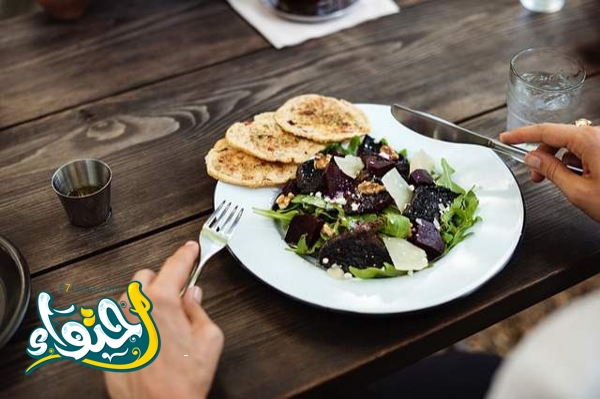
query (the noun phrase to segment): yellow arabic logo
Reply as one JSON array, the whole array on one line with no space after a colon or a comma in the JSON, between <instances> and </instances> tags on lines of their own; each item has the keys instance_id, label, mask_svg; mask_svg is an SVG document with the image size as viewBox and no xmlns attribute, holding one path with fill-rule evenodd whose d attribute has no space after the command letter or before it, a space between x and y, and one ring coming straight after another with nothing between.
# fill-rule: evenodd
<instances>
[{"instance_id":1,"label":"yellow arabic logo","mask_svg":"<svg viewBox=\"0 0 600 399\"><path fill-rule=\"evenodd\" d=\"M53 318L58 316L65 317L74 315L77 307L73 304L65 309L52 309L52 296L44 291L38 294L38 314L44 326L34 330L30 336L27 354L37 360L24 371L26 375L39 367L50 362L61 360L71 360L95 368L111 371L132 371L145 367L155 359L160 349L160 336L151 315L152 303L143 293L139 282L135 281L128 284L127 293L131 306L128 311L140 319L140 323L132 324L127 321L120 308L126 306L126 302L121 302L121 307L112 299L104 298L99 301L96 312L90 308L79 307L83 324L75 321L66 321L58 333L54 328ZM91 340L95 335L95 342Z\"/></svg>"}]
</instances>

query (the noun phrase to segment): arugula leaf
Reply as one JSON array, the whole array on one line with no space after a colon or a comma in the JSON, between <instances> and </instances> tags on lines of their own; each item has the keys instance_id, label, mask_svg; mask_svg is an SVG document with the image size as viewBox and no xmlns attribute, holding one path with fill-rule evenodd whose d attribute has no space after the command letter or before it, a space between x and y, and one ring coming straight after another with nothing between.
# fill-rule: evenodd
<instances>
[{"instance_id":1,"label":"arugula leaf","mask_svg":"<svg viewBox=\"0 0 600 399\"><path fill-rule=\"evenodd\" d=\"M268 210L253 208L254 212L259 215L271 218L280 221L284 227L287 227L291 222L294 217L302 213L300 210L294 209L288 210L290 209L280 210Z\"/></svg>"},{"instance_id":2,"label":"arugula leaf","mask_svg":"<svg viewBox=\"0 0 600 399\"><path fill-rule=\"evenodd\" d=\"M467 231L478 222L482 220L480 216L475 216L479 201L472 188L455 199L446 211L441 215L440 231L443 239L446 245L445 254L455 246L473 233Z\"/></svg>"},{"instance_id":3,"label":"arugula leaf","mask_svg":"<svg viewBox=\"0 0 600 399\"><path fill-rule=\"evenodd\" d=\"M306 242L306 234L301 236L301 237L296 246L290 245L291 250L293 250L296 254L301 255L311 255L315 253L323 244L322 240L317 240L317 241L312 248L309 248Z\"/></svg>"},{"instance_id":4,"label":"arugula leaf","mask_svg":"<svg viewBox=\"0 0 600 399\"><path fill-rule=\"evenodd\" d=\"M464 194L466 191L452 180L452 175L456 171L450 166L445 158L441 159L442 170L442 174L438 178L435 185L445 187L456 193L460 194Z\"/></svg>"},{"instance_id":5,"label":"arugula leaf","mask_svg":"<svg viewBox=\"0 0 600 399\"><path fill-rule=\"evenodd\" d=\"M331 143L326 146L322 153L327 154L334 152L344 155L356 155L359 147L362 142L362 136L354 136L348 143L346 147L341 143Z\"/></svg>"},{"instance_id":6,"label":"arugula leaf","mask_svg":"<svg viewBox=\"0 0 600 399\"><path fill-rule=\"evenodd\" d=\"M405 148L398 152L398 154L402 156L403 158L407 158L408 156L408 150Z\"/></svg>"},{"instance_id":7,"label":"arugula leaf","mask_svg":"<svg viewBox=\"0 0 600 399\"><path fill-rule=\"evenodd\" d=\"M354 136L350 141L346 151L346 155L356 155L357 152L359 147L362 142L362 137L360 136Z\"/></svg>"},{"instance_id":8,"label":"arugula leaf","mask_svg":"<svg viewBox=\"0 0 600 399\"><path fill-rule=\"evenodd\" d=\"M406 217L398 213L390 212L385 212L382 219L384 223L380 231L383 234L393 237L405 238L410 236L412 226L410 220Z\"/></svg>"},{"instance_id":9,"label":"arugula leaf","mask_svg":"<svg viewBox=\"0 0 600 399\"><path fill-rule=\"evenodd\" d=\"M332 204L321 197L319 197L312 195L307 195L299 194L294 197L291 201L291 203L296 204L308 205L314 207L329 210L334 210L333 204Z\"/></svg>"},{"instance_id":10,"label":"arugula leaf","mask_svg":"<svg viewBox=\"0 0 600 399\"><path fill-rule=\"evenodd\" d=\"M407 274L406 271L397 270L392 264L385 262L383 268L371 267L363 269L359 269L351 266L349 270L354 276L358 278L365 279L382 278L395 277Z\"/></svg>"}]
</instances>

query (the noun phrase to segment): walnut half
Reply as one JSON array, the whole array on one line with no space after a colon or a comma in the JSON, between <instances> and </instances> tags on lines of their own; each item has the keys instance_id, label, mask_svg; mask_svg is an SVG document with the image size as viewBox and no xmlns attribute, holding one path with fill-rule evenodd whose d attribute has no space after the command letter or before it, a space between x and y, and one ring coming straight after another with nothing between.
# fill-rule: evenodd
<instances>
[{"instance_id":1,"label":"walnut half","mask_svg":"<svg viewBox=\"0 0 600 399\"><path fill-rule=\"evenodd\" d=\"M386 145L382 145L380 149L380 152L386 154L389 158L391 160L398 160L399 158L399 156L397 152L393 150L390 146Z\"/></svg>"},{"instance_id":2,"label":"walnut half","mask_svg":"<svg viewBox=\"0 0 600 399\"><path fill-rule=\"evenodd\" d=\"M331 159L331 155L326 155L322 153L319 153L315 155L314 161L314 165L315 169L321 170L326 168L328 165Z\"/></svg>"},{"instance_id":3,"label":"walnut half","mask_svg":"<svg viewBox=\"0 0 600 399\"><path fill-rule=\"evenodd\" d=\"M280 209L285 209L290 203L294 197L294 194L290 192L287 195L281 194L277 197L275 201L279 208Z\"/></svg>"},{"instance_id":4,"label":"walnut half","mask_svg":"<svg viewBox=\"0 0 600 399\"><path fill-rule=\"evenodd\" d=\"M368 181L364 181L358 185L357 189L360 194L367 195L373 195L377 194L386 190L385 186L382 185L374 182Z\"/></svg>"}]
</instances>

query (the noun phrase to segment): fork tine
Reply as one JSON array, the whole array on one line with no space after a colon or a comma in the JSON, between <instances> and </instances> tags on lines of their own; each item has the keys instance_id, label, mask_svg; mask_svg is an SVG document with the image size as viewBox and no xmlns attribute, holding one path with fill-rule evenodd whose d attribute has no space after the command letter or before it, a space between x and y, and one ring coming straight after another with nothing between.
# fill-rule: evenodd
<instances>
[{"instance_id":1,"label":"fork tine","mask_svg":"<svg viewBox=\"0 0 600 399\"><path fill-rule=\"evenodd\" d=\"M225 230L225 228L228 224L233 218L239 207L237 206L239 205L235 205L235 206L229 213L227 217L224 222L218 224L220 225L216 226L216 230L217 232L221 232Z\"/></svg>"},{"instance_id":2,"label":"fork tine","mask_svg":"<svg viewBox=\"0 0 600 399\"><path fill-rule=\"evenodd\" d=\"M227 213L232 203L230 202L228 202L224 209L217 215L212 223L208 224L208 227L211 228L215 227Z\"/></svg>"},{"instance_id":3,"label":"fork tine","mask_svg":"<svg viewBox=\"0 0 600 399\"><path fill-rule=\"evenodd\" d=\"M222 209L226 202L226 200L223 200L219 206L217 207L209 218L205 223L205 224L210 225L215 219L218 212Z\"/></svg>"},{"instance_id":4,"label":"fork tine","mask_svg":"<svg viewBox=\"0 0 600 399\"><path fill-rule=\"evenodd\" d=\"M237 225L242 216L243 212L244 212L244 208L240 208L238 212L236 217L232 223L228 228L228 229L225 234L229 235L230 234L231 234Z\"/></svg>"}]
</instances>

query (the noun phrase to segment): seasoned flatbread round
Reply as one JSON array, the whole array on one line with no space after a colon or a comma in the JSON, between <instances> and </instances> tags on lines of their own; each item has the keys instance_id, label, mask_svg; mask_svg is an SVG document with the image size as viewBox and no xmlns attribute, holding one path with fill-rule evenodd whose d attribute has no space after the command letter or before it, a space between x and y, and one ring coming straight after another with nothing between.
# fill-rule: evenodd
<instances>
[{"instance_id":1,"label":"seasoned flatbread round","mask_svg":"<svg viewBox=\"0 0 600 399\"><path fill-rule=\"evenodd\" d=\"M276 111L275 116L276 121L282 129L297 136L307 138L322 143L337 142L346 140L356 136L367 135L371 129L368 119L362 110L347 101L313 94L308 94L292 98Z\"/></svg>"},{"instance_id":2,"label":"seasoned flatbread round","mask_svg":"<svg viewBox=\"0 0 600 399\"><path fill-rule=\"evenodd\" d=\"M265 161L230 147L227 143L225 139L220 139L214 146L205 157L207 172L210 176L221 181L233 184L250 187L259 187L274 186L282 184L295 177L297 165L289 163L274 163Z\"/></svg>"},{"instance_id":3,"label":"seasoned flatbread round","mask_svg":"<svg viewBox=\"0 0 600 399\"><path fill-rule=\"evenodd\" d=\"M234 148L264 160L273 162L292 163L302 163L309 159L314 155L325 148L325 145L285 132L275 121L273 111L255 116L253 121L235 123L227 130L225 138L230 146Z\"/></svg>"}]
</instances>

